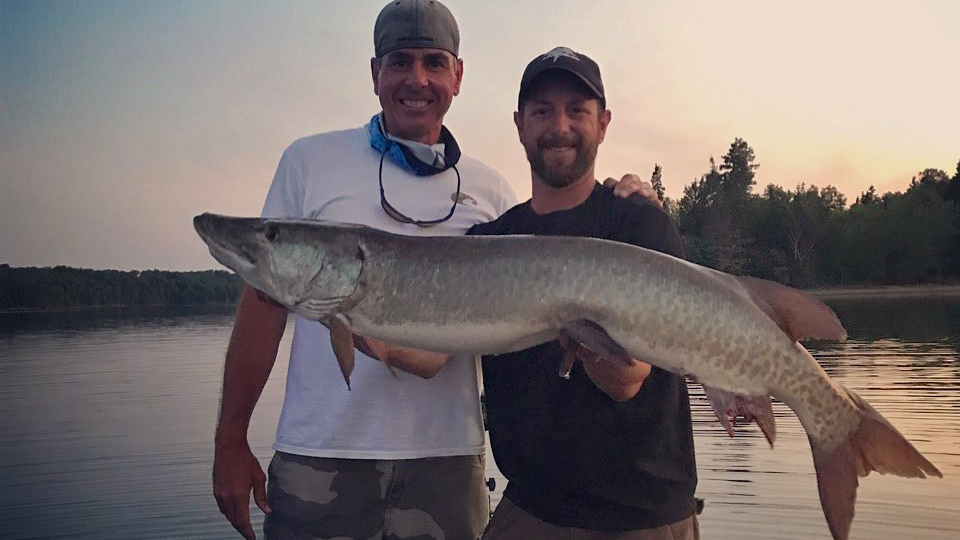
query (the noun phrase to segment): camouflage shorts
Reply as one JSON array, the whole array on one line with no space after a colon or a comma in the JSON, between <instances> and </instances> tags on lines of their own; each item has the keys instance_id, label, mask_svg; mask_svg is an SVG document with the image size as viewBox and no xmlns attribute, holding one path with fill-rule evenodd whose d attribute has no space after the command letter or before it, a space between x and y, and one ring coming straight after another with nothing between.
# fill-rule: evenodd
<instances>
[{"instance_id":1,"label":"camouflage shorts","mask_svg":"<svg viewBox=\"0 0 960 540\"><path fill-rule=\"evenodd\" d=\"M484 456L460 456L387 461L309 457L277 452L269 465L267 498L272 510L263 523L266 540L363 539L394 540L477 540L481 535L489 518L489 502L485 480Z\"/></svg>"}]
</instances>

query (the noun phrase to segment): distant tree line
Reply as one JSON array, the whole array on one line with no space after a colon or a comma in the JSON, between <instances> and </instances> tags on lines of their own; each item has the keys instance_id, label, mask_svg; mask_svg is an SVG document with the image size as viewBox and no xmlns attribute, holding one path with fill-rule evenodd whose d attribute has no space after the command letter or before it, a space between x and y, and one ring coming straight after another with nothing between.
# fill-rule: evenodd
<instances>
[{"instance_id":1,"label":"distant tree line","mask_svg":"<svg viewBox=\"0 0 960 540\"><path fill-rule=\"evenodd\" d=\"M0 310L36 309L58 309L99 306L166 305L183 305L234 302L238 300L243 283L235 274L225 271L176 272L155 270L142 271L92 270L62 266L42 268L30 267L20 269L3 263L0 267Z\"/></svg>"},{"instance_id":2,"label":"distant tree line","mask_svg":"<svg viewBox=\"0 0 960 540\"><path fill-rule=\"evenodd\" d=\"M821 188L801 183L791 190L770 184L759 195L752 192L757 165L754 151L744 140L736 138L718 166L711 157L709 171L685 187L679 202L663 196L662 168L657 164L650 180L682 233L688 258L697 263L727 272L766 278L797 287L937 283L960 281L960 161L953 176L939 169L924 169L913 178L905 191L879 195L873 186L859 195L849 208L844 197L833 185Z\"/></svg>"},{"instance_id":3,"label":"distant tree line","mask_svg":"<svg viewBox=\"0 0 960 540\"><path fill-rule=\"evenodd\" d=\"M736 138L718 166L711 157L709 171L685 187L678 202L665 196L660 165L656 165L650 180L668 213L674 218L683 237L689 260L726 272L766 278L797 287L943 283L960 281L960 161L953 176L939 169L924 169L913 178L904 192L878 194L873 186L859 195L851 206L833 185L820 188L799 183L793 190L770 184L759 194L753 193L757 165L754 151L744 140ZM235 274L221 270L196 272L91 270L59 266L51 268L16 268L0 263L0 309L56 309L95 306L172 305L236 302L244 285Z\"/></svg>"}]
</instances>

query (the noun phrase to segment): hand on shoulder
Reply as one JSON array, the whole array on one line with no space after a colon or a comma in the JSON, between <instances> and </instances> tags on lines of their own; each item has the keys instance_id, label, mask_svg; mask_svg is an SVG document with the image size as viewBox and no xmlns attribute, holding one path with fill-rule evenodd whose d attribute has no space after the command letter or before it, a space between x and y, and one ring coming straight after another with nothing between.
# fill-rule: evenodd
<instances>
[{"instance_id":1,"label":"hand on shoulder","mask_svg":"<svg viewBox=\"0 0 960 540\"><path fill-rule=\"evenodd\" d=\"M618 180L612 177L608 177L603 183L604 186L613 190L615 196L622 198L627 198L634 194L640 195L662 209L663 205L658 196L651 183L643 180L637 175L628 173L624 175Z\"/></svg>"}]
</instances>

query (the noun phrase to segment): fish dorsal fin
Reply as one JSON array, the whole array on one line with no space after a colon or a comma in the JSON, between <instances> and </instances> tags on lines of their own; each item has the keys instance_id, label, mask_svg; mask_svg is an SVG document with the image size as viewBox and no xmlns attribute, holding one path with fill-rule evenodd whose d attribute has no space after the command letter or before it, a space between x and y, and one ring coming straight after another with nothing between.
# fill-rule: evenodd
<instances>
[{"instance_id":1,"label":"fish dorsal fin","mask_svg":"<svg viewBox=\"0 0 960 540\"><path fill-rule=\"evenodd\" d=\"M822 302L804 292L767 280L743 276L735 278L746 288L752 300L772 319L776 322L785 333L795 341L814 339L844 340L848 335L834 312Z\"/></svg>"}]
</instances>

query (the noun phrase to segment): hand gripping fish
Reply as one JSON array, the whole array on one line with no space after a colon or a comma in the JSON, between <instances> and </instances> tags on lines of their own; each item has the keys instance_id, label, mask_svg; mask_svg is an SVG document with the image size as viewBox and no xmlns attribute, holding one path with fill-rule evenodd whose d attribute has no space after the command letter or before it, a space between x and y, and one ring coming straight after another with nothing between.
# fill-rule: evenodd
<instances>
[{"instance_id":1,"label":"hand gripping fish","mask_svg":"<svg viewBox=\"0 0 960 540\"><path fill-rule=\"evenodd\" d=\"M845 339L846 333L833 311L802 292L764 280L733 276L637 246L598 239L542 236L408 237L356 225L316 221L237 218L205 214L195 217L194 226L218 261L237 272L247 283L305 318L322 322L330 328L334 349L347 377L353 358L352 332L407 346L451 354L497 354L520 350L557 338L561 331L610 360L632 362L634 357L702 383L718 417L732 436L731 418L755 419L772 446L776 434L770 395L782 401L794 411L810 438L823 512L835 540L848 539L859 477L875 471L909 477L942 476L878 411L831 378L797 341L811 338Z\"/></svg>"}]
</instances>

